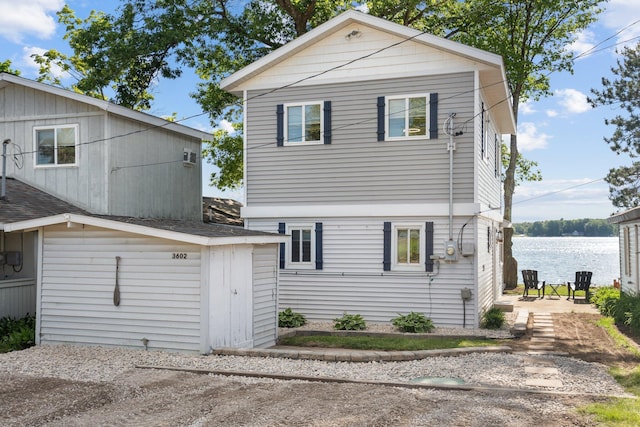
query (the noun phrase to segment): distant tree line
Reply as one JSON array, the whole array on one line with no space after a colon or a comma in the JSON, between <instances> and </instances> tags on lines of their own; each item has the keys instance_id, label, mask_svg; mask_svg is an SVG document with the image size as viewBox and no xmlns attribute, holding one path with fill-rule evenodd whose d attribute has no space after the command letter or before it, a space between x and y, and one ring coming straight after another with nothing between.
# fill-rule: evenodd
<instances>
[{"instance_id":1,"label":"distant tree line","mask_svg":"<svg viewBox=\"0 0 640 427\"><path fill-rule=\"evenodd\" d=\"M617 225L608 223L606 219L577 219L567 220L561 219L559 220L550 220L531 222L518 223L513 225L515 235L524 235L536 237L571 236L581 236L600 237L617 236Z\"/></svg>"}]
</instances>

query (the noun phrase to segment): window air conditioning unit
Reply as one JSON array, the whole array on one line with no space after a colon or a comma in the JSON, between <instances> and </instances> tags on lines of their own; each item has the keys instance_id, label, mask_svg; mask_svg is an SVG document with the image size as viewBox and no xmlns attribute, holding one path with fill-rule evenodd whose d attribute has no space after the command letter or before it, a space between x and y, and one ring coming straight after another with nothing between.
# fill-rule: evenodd
<instances>
[{"instance_id":1,"label":"window air conditioning unit","mask_svg":"<svg viewBox=\"0 0 640 427\"><path fill-rule=\"evenodd\" d=\"M185 148L183 154L183 165L188 166L192 166L196 165L197 161L197 154L195 151Z\"/></svg>"}]
</instances>

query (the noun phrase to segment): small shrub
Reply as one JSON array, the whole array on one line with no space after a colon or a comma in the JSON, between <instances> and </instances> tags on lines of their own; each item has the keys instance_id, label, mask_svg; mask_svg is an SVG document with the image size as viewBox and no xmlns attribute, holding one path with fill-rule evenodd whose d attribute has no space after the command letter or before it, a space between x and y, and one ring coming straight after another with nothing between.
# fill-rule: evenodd
<instances>
[{"instance_id":1,"label":"small shrub","mask_svg":"<svg viewBox=\"0 0 640 427\"><path fill-rule=\"evenodd\" d=\"M366 329L366 325L365 321L361 315L357 314L349 314L345 312L343 316L339 318L334 319L334 329L339 330L362 330Z\"/></svg>"},{"instance_id":2,"label":"small shrub","mask_svg":"<svg viewBox=\"0 0 640 427\"><path fill-rule=\"evenodd\" d=\"M302 326L307 323L305 316L300 313L295 312L290 309L292 308L288 308L278 313L278 326L285 328L293 328Z\"/></svg>"},{"instance_id":3,"label":"small shrub","mask_svg":"<svg viewBox=\"0 0 640 427\"><path fill-rule=\"evenodd\" d=\"M35 345L35 315L27 315L26 317L16 320L12 318L6 317L0 319L0 353L9 351L22 350Z\"/></svg>"},{"instance_id":4,"label":"small shrub","mask_svg":"<svg viewBox=\"0 0 640 427\"><path fill-rule=\"evenodd\" d=\"M483 314L481 323L481 327L488 329L500 329L504 325L505 321L505 316L503 311L496 307L492 307Z\"/></svg>"},{"instance_id":5,"label":"small shrub","mask_svg":"<svg viewBox=\"0 0 640 427\"><path fill-rule=\"evenodd\" d=\"M435 327L431 319L425 317L422 313L411 312L406 315L401 315L391 320L392 324L402 332L415 333L431 332Z\"/></svg>"},{"instance_id":6,"label":"small shrub","mask_svg":"<svg viewBox=\"0 0 640 427\"><path fill-rule=\"evenodd\" d=\"M614 313L615 324L627 326L632 334L638 336L640 335L640 296L634 295L629 295L623 292L621 293L620 298L615 306Z\"/></svg>"},{"instance_id":7,"label":"small shrub","mask_svg":"<svg viewBox=\"0 0 640 427\"><path fill-rule=\"evenodd\" d=\"M601 314L608 317L613 317L615 313L616 307L620 298L620 290L612 287L602 287L598 288L594 295L592 296L591 301L598 309Z\"/></svg>"}]
</instances>

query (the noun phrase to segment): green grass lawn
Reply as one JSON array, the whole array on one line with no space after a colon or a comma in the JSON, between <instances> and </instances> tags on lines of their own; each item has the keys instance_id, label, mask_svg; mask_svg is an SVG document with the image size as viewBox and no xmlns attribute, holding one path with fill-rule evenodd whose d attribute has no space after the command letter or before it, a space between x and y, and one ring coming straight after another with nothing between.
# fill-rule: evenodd
<instances>
[{"instance_id":1,"label":"green grass lawn","mask_svg":"<svg viewBox=\"0 0 640 427\"><path fill-rule=\"evenodd\" d=\"M600 425L609 426L636 426L640 425L640 366L630 369L626 369L614 366L610 366L610 372L617 382L623 386L627 392L636 396L636 399L620 398L614 398L605 403L591 404L578 410L582 413L592 415ZM603 317L597 324L604 328L613 339L617 345L640 357L640 352L628 337L620 333L615 326L613 318L607 317Z\"/></svg>"},{"instance_id":2,"label":"green grass lawn","mask_svg":"<svg viewBox=\"0 0 640 427\"><path fill-rule=\"evenodd\" d=\"M458 338L452 337L407 338L403 337L384 337L350 336L313 335L309 336L295 336L281 339L279 345L310 347L337 348L365 350L400 351L409 351L441 349L503 345L504 340Z\"/></svg>"}]
</instances>

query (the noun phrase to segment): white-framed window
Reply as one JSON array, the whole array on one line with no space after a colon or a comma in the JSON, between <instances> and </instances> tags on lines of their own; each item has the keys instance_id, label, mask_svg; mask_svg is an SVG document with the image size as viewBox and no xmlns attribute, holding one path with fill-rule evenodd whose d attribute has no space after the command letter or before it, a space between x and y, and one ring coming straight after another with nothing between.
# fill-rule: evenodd
<instances>
[{"instance_id":1,"label":"white-framed window","mask_svg":"<svg viewBox=\"0 0 640 427\"><path fill-rule=\"evenodd\" d=\"M288 262L291 267L311 268L315 268L315 236L313 224L308 225L292 226L288 227L288 233L291 237L291 242L288 254Z\"/></svg>"},{"instance_id":2,"label":"white-framed window","mask_svg":"<svg viewBox=\"0 0 640 427\"><path fill-rule=\"evenodd\" d=\"M429 93L425 94L418 94L394 96L387 96L385 100L386 109L385 134L385 140L420 139L429 138Z\"/></svg>"},{"instance_id":3,"label":"white-framed window","mask_svg":"<svg viewBox=\"0 0 640 427\"><path fill-rule=\"evenodd\" d=\"M312 102L291 104L284 104L284 139L284 145L311 144L322 144L323 128L323 101Z\"/></svg>"},{"instance_id":4,"label":"white-framed window","mask_svg":"<svg viewBox=\"0 0 640 427\"><path fill-rule=\"evenodd\" d=\"M415 270L424 269L424 224L394 224L392 235L392 257L394 270Z\"/></svg>"},{"instance_id":5,"label":"white-framed window","mask_svg":"<svg viewBox=\"0 0 640 427\"><path fill-rule=\"evenodd\" d=\"M494 161L494 173L496 178L500 178L501 166L502 143L502 142L497 133L496 133L494 137L495 144L494 145L495 156Z\"/></svg>"},{"instance_id":6,"label":"white-framed window","mask_svg":"<svg viewBox=\"0 0 640 427\"><path fill-rule=\"evenodd\" d=\"M35 165L40 167L51 166L77 166L78 125L58 125L56 126L42 126L34 127L34 145Z\"/></svg>"}]
</instances>

